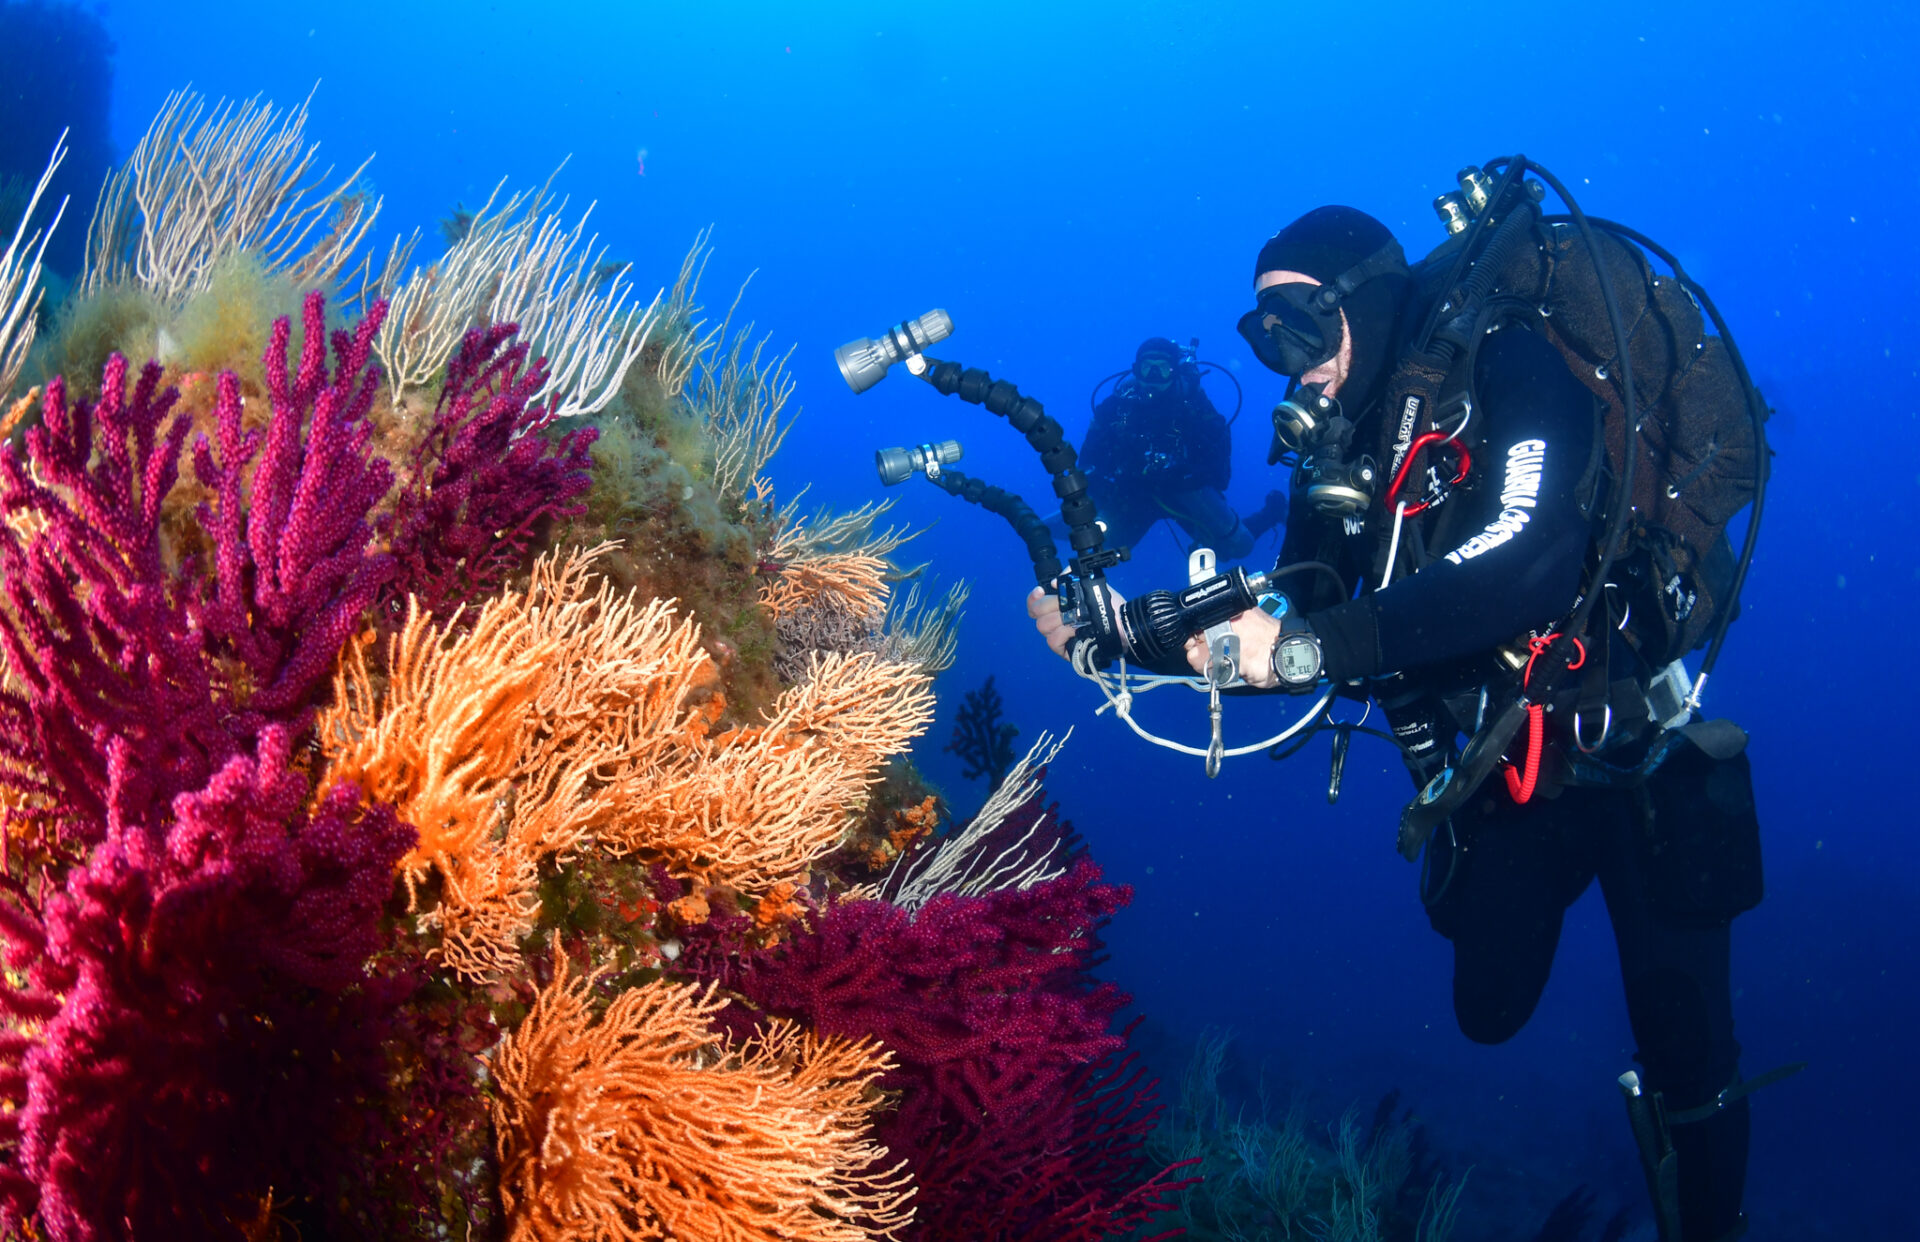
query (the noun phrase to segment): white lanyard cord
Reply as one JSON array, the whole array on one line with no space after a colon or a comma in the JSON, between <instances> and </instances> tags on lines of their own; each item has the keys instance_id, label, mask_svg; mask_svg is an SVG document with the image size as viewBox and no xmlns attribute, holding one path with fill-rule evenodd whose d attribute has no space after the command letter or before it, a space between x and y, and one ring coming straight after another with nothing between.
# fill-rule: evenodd
<instances>
[{"instance_id":1,"label":"white lanyard cord","mask_svg":"<svg viewBox=\"0 0 1920 1242\"><path fill-rule=\"evenodd\" d=\"M1132 717L1131 705L1136 689L1127 683L1135 681L1139 693L1176 683L1205 694L1210 688L1202 679L1165 675L1141 676L1127 674L1124 658L1120 662L1117 678L1118 695L1109 687L1107 677L1092 666L1091 649L1089 644L1075 658L1075 671L1098 686L1107 702L1100 712L1110 709L1139 737L1153 744L1190 756L1206 758L1210 751L1160 737L1147 730ZM1291 739L1318 719L1331 702L1335 690L1329 686L1300 718L1278 733L1263 741L1223 750L1219 757L1237 757L1263 751Z\"/></svg>"}]
</instances>

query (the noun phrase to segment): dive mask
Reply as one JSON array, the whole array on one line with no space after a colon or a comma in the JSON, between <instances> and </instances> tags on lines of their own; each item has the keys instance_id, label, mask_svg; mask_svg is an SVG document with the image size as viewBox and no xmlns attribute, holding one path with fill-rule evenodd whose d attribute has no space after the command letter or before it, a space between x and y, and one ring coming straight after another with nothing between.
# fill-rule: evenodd
<instances>
[{"instance_id":1,"label":"dive mask","mask_svg":"<svg viewBox=\"0 0 1920 1242\"><path fill-rule=\"evenodd\" d=\"M1160 355L1148 355L1136 361L1133 367L1133 374L1143 383L1157 387L1164 386L1171 381L1175 365L1173 359Z\"/></svg>"},{"instance_id":2,"label":"dive mask","mask_svg":"<svg viewBox=\"0 0 1920 1242\"><path fill-rule=\"evenodd\" d=\"M1256 308L1241 317L1237 329L1263 365L1278 374L1295 378L1330 360L1338 353L1344 334L1340 310L1341 294L1335 287L1300 281L1270 285L1259 292Z\"/></svg>"}]
</instances>

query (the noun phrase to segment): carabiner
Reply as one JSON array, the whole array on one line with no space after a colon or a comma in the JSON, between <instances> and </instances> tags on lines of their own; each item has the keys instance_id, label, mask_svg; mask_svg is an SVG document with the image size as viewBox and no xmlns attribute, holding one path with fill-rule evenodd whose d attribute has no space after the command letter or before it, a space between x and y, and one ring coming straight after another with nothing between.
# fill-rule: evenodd
<instances>
[{"instance_id":1,"label":"carabiner","mask_svg":"<svg viewBox=\"0 0 1920 1242\"><path fill-rule=\"evenodd\" d=\"M1577 749L1584 754L1594 754L1605 745L1611 729L1611 707L1609 702L1604 709L1602 734L1593 744L1587 745L1582 736L1582 722L1580 713L1576 710L1573 719L1573 733Z\"/></svg>"},{"instance_id":2,"label":"carabiner","mask_svg":"<svg viewBox=\"0 0 1920 1242\"><path fill-rule=\"evenodd\" d=\"M1336 726L1331 753L1329 783L1326 797L1330 806L1337 804L1341 791L1344 773L1344 767L1351 740L1352 726Z\"/></svg>"},{"instance_id":3,"label":"carabiner","mask_svg":"<svg viewBox=\"0 0 1920 1242\"><path fill-rule=\"evenodd\" d=\"M1466 478L1471 466L1471 454L1464 445L1452 440L1450 436L1438 431L1430 431L1416 438L1408 449L1385 496L1385 507L1389 513L1394 512L1399 493L1411 472L1415 461L1423 450L1431 446L1444 446L1452 449L1458 459L1455 474L1444 486L1450 488L1459 484ZM1406 508L1405 516L1410 517L1422 512L1440 499L1444 492L1437 492Z\"/></svg>"},{"instance_id":4,"label":"carabiner","mask_svg":"<svg viewBox=\"0 0 1920 1242\"><path fill-rule=\"evenodd\" d=\"M1210 687L1210 701L1209 705L1211 734L1205 762L1206 775L1210 779L1217 778L1224 758L1224 746L1222 724L1222 709L1218 684Z\"/></svg>"}]
</instances>

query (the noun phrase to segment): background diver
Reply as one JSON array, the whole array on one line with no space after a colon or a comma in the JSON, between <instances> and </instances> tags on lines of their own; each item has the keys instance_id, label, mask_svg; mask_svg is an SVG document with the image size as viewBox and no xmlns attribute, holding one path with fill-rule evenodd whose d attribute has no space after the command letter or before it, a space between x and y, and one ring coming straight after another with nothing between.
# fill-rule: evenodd
<instances>
[{"instance_id":1,"label":"background diver","mask_svg":"<svg viewBox=\"0 0 1920 1242\"><path fill-rule=\"evenodd\" d=\"M1119 374L1114 390L1095 405L1079 458L1111 545L1133 547L1163 518L1177 523L1195 546L1211 547L1221 559L1239 559L1251 553L1257 539L1285 519L1285 493L1273 491L1261 509L1243 521L1224 495L1231 476L1231 440L1228 420L1218 412L1202 386L1202 366L1169 339L1157 337L1141 342L1132 366ZM1047 523L1058 537L1066 537L1067 525L1056 512Z\"/></svg>"},{"instance_id":2,"label":"background diver","mask_svg":"<svg viewBox=\"0 0 1920 1242\"><path fill-rule=\"evenodd\" d=\"M1361 211L1327 206L1303 216L1264 244L1253 271L1256 305L1241 330L1266 367L1293 380L1288 398L1337 412L1351 428L1350 459L1297 444L1287 532L1277 568L1316 566L1289 577L1282 620L1256 608L1231 620L1241 648L1240 674L1253 688L1308 692L1325 680L1370 696L1384 709L1418 785L1447 769L1461 735L1472 733L1496 652L1539 646L1581 593L1604 483L1597 402L1530 314L1475 324L1473 474L1462 468L1448 504L1443 468L1428 471L1426 510L1397 524L1373 484L1431 424L1407 427L1388 381L1428 308L1390 230ZM1576 736L1577 712L1553 715L1523 779L1488 780L1426 838L1421 893L1433 927L1454 947L1453 1003L1460 1030L1476 1043L1501 1043L1531 1017L1551 970L1566 908L1597 878L1612 922L1649 1115L1630 1106L1664 1242L1720 1242L1740 1236L1749 1126L1746 1092L1779 1074L1741 1082L1729 979L1730 921L1761 899L1758 829L1744 734L1723 720L1681 725L1654 708L1652 668L1621 622L1584 654L1601 668L1607 727L1593 745ZM1074 631L1062 624L1057 596L1035 590L1027 607L1052 648L1063 656ZM1587 752L1634 779L1609 784L1578 777ZM1207 648L1197 637L1186 646L1193 672L1203 671ZM1335 581L1391 584L1347 596ZM1662 601L1639 599L1646 616L1658 615Z\"/></svg>"}]
</instances>

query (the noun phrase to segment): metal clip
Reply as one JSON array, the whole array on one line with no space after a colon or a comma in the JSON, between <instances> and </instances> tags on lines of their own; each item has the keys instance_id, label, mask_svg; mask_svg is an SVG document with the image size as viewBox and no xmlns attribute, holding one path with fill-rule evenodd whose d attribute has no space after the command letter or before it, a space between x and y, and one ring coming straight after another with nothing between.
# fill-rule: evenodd
<instances>
[{"instance_id":1,"label":"metal clip","mask_svg":"<svg viewBox=\"0 0 1920 1242\"><path fill-rule=\"evenodd\" d=\"M1205 764L1206 775L1210 780L1218 776L1224 757L1224 745L1222 729L1222 708L1218 684L1210 686L1209 709L1211 733Z\"/></svg>"},{"instance_id":2,"label":"metal clip","mask_svg":"<svg viewBox=\"0 0 1920 1242\"><path fill-rule=\"evenodd\" d=\"M1337 727L1332 744L1329 783L1326 797L1330 806L1337 804L1343 783L1344 768L1351 739L1352 729L1345 727Z\"/></svg>"},{"instance_id":3,"label":"metal clip","mask_svg":"<svg viewBox=\"0 0 1920 1242\"><path fill-rule=\"evenodd\" d=\"M1580 713L1576 710L1573 721L1573 732L1577 748L1584 754L1593 754L1605 745L1611 729L1611 703L1605 705L1602 732L1599 738L1590 745L1586 743L1582 735L1582 722Z\"/></svg>"}]
</instances>

